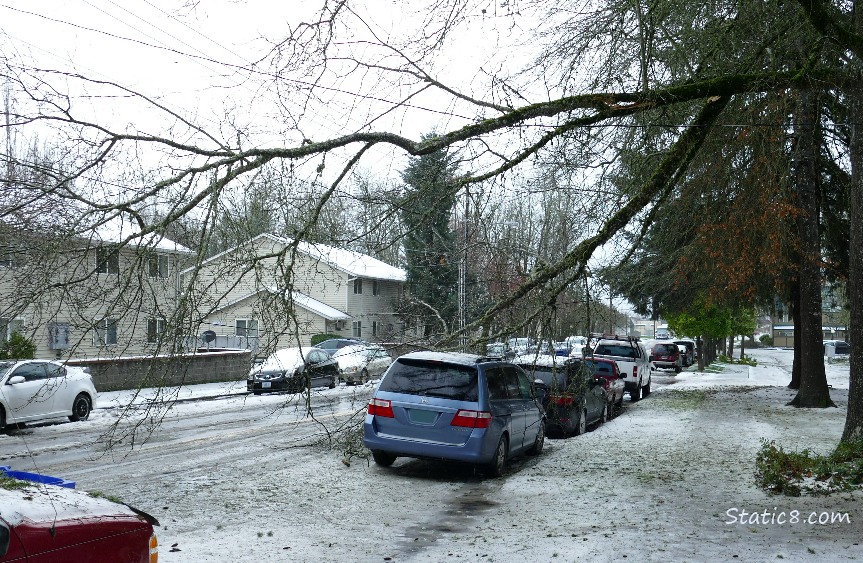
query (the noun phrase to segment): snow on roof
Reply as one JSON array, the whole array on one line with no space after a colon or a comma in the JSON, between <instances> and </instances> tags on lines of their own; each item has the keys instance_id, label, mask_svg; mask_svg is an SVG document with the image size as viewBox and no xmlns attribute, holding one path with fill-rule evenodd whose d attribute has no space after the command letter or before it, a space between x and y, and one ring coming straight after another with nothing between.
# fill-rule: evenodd
<instances>
[{"instance_id":1,"label":"snow on roof","mask_svg":"<svg viewBox=\"0 0 863 563\"><path fill-rule=\"evenodd\" d=\"M300 241L297 248L300 252L340 270L357 277L397 281L406 281L406 273L403 269L395 267L373 257L354 251L339 248L320 243L312 243ZM294 243L292 239L270 235L274 239L285 245Z\"/></svg>"},{"instance_id":2,"label":"snow on roof","mask_svg":"<svg viewBox=\"0 0 863 563\"><path fill-rule=\"evenodd\" d=\"M292 299L296 304L309 310L328 320L348 320L352 316L302 293L293 290L292 295Z\"/></svg>"},{"instance_id":3,"label":"snow on roof","mask_svg":"<svg viewBox=\"0 0 863 563\"><path fill-rule=\"evenodd\" d=\"M192 250L161 235L150 233L142 237L137 235L140 230L138 223L126 217L119 216L110 219L106 222L99 225L94 229L93 239L105 243L120 243L129 239L128 244L132 246L152 248L169 252L192 254Z\"/></svg>"},{"instance_id":4,"label":"snow on roof","mask_svg":"<svg viewBox=\"0 0 863 563\"><path fill-rule=\"evenodd\" d=\"M406 274L405 270L395 267L375 258L358 252L338 248L320 243L311 243L300 241L297 247L298 251L314 259L327 264L354 277L406 282ZM242 244L253 244L260 239L268 239L284 246L292 244L292 239L271 234L265 232ZM204 264L220 259L224 256L235 251L239 245L215 255L207 259ZM184 272L194 269L189 267Z\"/></svg>"}]
</instances>

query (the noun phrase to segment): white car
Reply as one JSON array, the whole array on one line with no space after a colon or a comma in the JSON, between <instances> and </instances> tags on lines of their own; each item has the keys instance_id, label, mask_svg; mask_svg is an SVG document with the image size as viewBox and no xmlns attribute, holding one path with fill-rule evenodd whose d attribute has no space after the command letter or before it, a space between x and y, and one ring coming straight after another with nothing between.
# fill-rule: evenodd
<instances>
[{"instance_id":1,"label":"white car","mask_svg":"<svg viewBox=\"0 0 863 563\"><path fill-rule=\"evenodd\" d=\"M24 360L20 361L0 361L0 430L8 424L17 424L47 419L66 417L71 421L86 420L94 407L97 394L90 374L82 368L67 366L55 361L41 360Z\"/></svg>"},{"instance_id":2,"label":"white car","mask_svg":"<svg viewBox=\"0 0 863 563\"><path fill-rule=\"evenodd\" d=\"M376 378L383 374L392 363L392 358L382 346L357 344L341 347L332 356L338 363L340 378L349 384L363 383L372 378Z\"/></svg>"}]
</instances>

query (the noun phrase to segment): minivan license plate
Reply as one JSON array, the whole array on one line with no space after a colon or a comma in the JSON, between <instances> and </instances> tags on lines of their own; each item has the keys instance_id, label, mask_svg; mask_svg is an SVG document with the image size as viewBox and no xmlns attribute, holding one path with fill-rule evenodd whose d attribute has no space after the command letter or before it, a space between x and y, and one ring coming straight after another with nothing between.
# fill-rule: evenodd
<instances>
[{"instance_id":1,"label":"minivan license plate","mask_svg":"<svg viewBox=\"0 0 863 563\"><path fill-rule=\"evenodd\" d=\"M435 422L439 413L430 410L416 409L409 409L409 417L412 422L430 424Z\"/></svg>"}]
</instances>

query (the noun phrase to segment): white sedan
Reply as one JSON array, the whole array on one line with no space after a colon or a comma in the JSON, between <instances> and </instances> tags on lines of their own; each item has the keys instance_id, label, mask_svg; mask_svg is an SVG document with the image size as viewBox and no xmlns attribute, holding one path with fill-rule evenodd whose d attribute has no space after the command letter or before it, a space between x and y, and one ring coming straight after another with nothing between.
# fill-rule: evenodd
<instances>
[{"instance_id":1,"label":"white sedan","mask_svg":"<svg viewBox=\"0 0 863 563\"><path fill-rule=\"evenodd\" d=\"M363 383L374 377L379 377L392 363L392 359L388 352L381 346L364 344L355 344L340 348L332 356L338 363L340 378L349 384Z\"/></svg>"},{"instance_id":2,"label":"white sedan","mask_svg":"<svg viewBox=\"0 0 863 563\"><path fill-rule=\"evenodd\" d=\"M21 361L0 361L0 430L8 424L16 424L54 418L67 417L72 421L86 420L94 407L97 394L90 375L82 368L66 366L58 362L45 360L25 360Z\"/></svg>"}]
</instances>

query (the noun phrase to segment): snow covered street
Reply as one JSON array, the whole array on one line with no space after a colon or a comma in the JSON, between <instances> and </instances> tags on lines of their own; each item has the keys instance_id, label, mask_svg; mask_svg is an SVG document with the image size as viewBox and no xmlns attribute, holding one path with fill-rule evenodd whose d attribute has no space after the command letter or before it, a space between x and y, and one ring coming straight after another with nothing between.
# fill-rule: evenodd
<instances>
[{"instance_id":1,"label":"snow covered street","mask_svg":"<svg viewBox=\"0 0 863 563\"><path fill-rule=\"evenodd\" d=\"M160 562L251 561L727 561L834 561L863 559L863 511L850 493L825 497L770 497L754 485L754 460L762 439L774 440L788 450L807 448L825 454L837 444L844 422L848 382L848 363L827 365L832 398L839 407L811 412L784 406L794 395L785 388L790 376L790 350L748 350L759 366L725 365L723 371L707 373L654 374L654 393L636 404L626 400L621 415L581 437L547 441L543 455L515 460L502 479L482 479L469 467L401 458L388 470L313 443L361 412L371 386L319 391L315 398L317 422L302 416L296 405L280 409L287 396L280 395L183 402L168 410L148 441L130 450L127 439L106 453L98 438L113 426L129 397L119 393L101 395L102 407L86 423L39 426L0 435L0 464L76 480L79 489L107 492L159 518ZM222 389L181 389L178 398L223 394L225 383Z\"/></svg>"}]
</instances>

